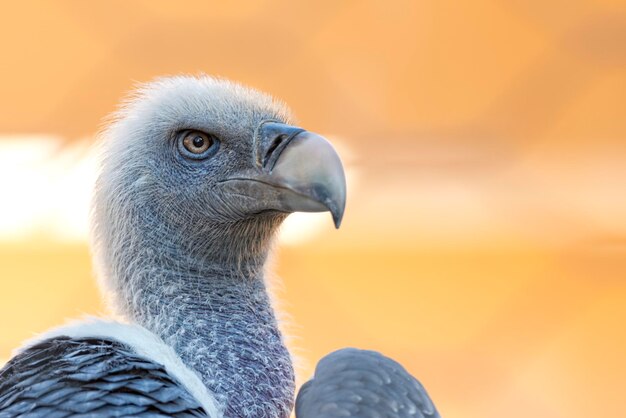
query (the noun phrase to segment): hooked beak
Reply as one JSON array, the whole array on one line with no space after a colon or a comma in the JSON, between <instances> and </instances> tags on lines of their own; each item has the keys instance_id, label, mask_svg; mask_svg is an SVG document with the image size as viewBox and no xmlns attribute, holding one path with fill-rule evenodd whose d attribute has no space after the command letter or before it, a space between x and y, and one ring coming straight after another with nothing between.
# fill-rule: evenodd
<instances>
[{"instance_id":1,"label":"hooked beak","mask_svg":"<svg viewBox=\"0 0 626 418\"><path fill-rule=\"evenodd\" d=\"M228 192L252 198L248 203L251 211L275 210L285 212L315 212L330 211L336 228L340 226L346 204L346 187L344 170L340 158L331 144L321 136L296 127L272 121L265 121L260 124L255 133L255 169L232 177L222 182Z\"/></svg>"}]
</instances>

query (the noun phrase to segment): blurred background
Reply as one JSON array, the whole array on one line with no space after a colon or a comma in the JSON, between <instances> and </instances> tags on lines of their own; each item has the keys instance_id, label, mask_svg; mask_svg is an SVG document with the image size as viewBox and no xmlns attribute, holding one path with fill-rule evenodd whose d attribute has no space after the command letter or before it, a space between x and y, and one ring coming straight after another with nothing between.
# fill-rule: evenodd
<instances>
[{"instance_id":1,"label":"blurred background","mask_svg":"<svg viewBox=\"0 0 626 418\"><path fill-rule=\"evenodd\" d=\"M295 352L301 359L301 379L307 379L319 357L338 347L355 346L379 350L399 360L424 383L444 417L479 418L624 416L626 356L626 3L620 0L572 1L463 0L459 1L164 2L149 0L132 2L30 1L4 3L0 15L0 364L22 340L70 318L106 312L94 283L86 239L88 203L95 167L91 145L103 119L134 84L161 75L204 72L233 79L271 93L290 104L302 126L326 135L337 143L349 172L349 201L342 229L334 231L329 215L293 215L285 226L274 262L276 290Z\"/></svg>"}]
</instances>

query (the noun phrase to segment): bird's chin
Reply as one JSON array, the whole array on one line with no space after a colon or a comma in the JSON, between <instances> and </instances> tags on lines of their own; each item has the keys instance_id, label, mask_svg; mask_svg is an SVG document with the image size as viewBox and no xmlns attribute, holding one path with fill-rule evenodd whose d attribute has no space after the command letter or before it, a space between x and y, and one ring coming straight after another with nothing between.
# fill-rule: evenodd
<instances>
[{"instance_id":1,"label":"bird's chin","mask_svg":"<svg viewBox=\"0 0 626 418\"><path fill-rule=\"evenodd\" d=\"M268 210L263 210L252 214L253 217L262 219L266 219L270 221L273 221L279 224L291 213L272 209L266 209Z\"/></svg>"}]
</instances>

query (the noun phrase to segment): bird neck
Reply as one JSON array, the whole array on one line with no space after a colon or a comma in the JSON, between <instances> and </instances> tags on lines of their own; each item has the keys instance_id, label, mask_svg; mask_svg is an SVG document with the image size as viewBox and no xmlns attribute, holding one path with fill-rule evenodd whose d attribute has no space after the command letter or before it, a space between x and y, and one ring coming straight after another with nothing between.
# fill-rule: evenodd
<instances>
[{"instance_id":1,"label":"bird neck","mask_svg":"<svg viewBox=\"0 0 626 418\"><path fill-rule=\"evenodd\" d=\"M165 232L160 228L142 228L139 235L147 238L138 243L128 243L117 266L118 305L129 319L154 332L176 351L185 364L197 372L207 387L223 406L225 417L288 417L292 410L295 389L294 374L290 356L284 344L266 287L263 271L273 232L250 224L224 226L213 225L211 237L221 237L195 242L192 234L187 234L184 241L175 234ZM227 242L238 243L235 247L224 248Z\"/></svg>"}]
</instances>

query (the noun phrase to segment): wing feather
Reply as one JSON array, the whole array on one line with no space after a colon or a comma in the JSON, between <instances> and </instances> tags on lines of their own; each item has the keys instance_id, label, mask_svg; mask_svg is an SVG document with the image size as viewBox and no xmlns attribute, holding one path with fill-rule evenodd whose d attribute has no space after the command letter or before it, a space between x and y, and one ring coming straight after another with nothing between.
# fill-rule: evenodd
<instances>
[{"instance_id":1,"label":"wing feather","mask_svg":"<svg viewBox=\"0 0 626 418\"><path fill-rule=\"evenodd\" d=\"M397 362L376 352L349 348L337 351L326 356L317 365L314 378L303 385L298 394L296 402L296 418L335 418L339 417L380 418L441 418L423 386Z\"/></svg>"},{"instance_id":2,"label":"wing feather","mask_svg":"<svg viewBox=\"0 0 626 418\"><path fill-rule=\"evenodd\" d=\"M138 355L129 347L119 342L100 338L72 338L64 336L58 336L43 341L25 350L10 360L0 372L0 418L27 417L33 418L126 417L148 418L153 417L208 417L200 403L161 365L149 359Z\"/></svg>"}]
</instances>

